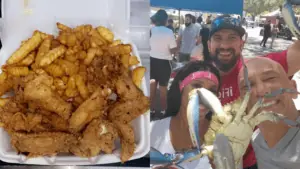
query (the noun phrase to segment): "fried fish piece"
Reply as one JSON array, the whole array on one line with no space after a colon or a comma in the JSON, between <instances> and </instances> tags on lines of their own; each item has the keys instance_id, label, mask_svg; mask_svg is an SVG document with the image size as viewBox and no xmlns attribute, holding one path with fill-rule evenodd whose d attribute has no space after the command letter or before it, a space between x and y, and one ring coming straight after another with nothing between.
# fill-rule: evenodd
<instances>
[{"instance_id":1,"label":"fried fish piece","mask_svg":"<svg viewBox=\"0 0 300 169\"><path fill-rule=\"evenodd\" d=\"M74 132L76 132L81 131L86 124L87 124L95 118L99 117L103 114L107 104L107 97L111 94L111 90L109 89L102 89L99 87L92 95L92 96L80 105L77 109L72 115L69 121L70 130Z\"/></svg>"},{"instance_id":2,"label":"fried fish piece","mask_svg":"<svg viewBox=\"0 0 300 169\"><path fill-rule=\"evenodd\" d=\"M62 118L56 114L51 113L48 115L43 115L42 120L42 125L46 127L47 125L47 128L51 131L59 131L68 132L69 130L68 121Z\"/></svg>"},{"instance_id":3,"label":"fried fish piece","mask_svg":"<svg viewBox=\"0 0 300 169\"><path fill-rule=\"evenodd\" d=\"M128 76L124 76L120 78L119 78L115 84L116 90L119 97L124 100L130 100L135 99L142 95L143 95L143 93L134 83L132 79Z\"/></svg>"},{"instance_id":4,"label":"fried fish piece","mask_svg":"<svg viewBox=\"0 0 300 169\"><path fill-rule=\"evenodd\" d=\"M75 145L78 141L77 137L72 134L69 134L61 132L48 132L32 133L28 134L20 132L13 132L11 135L11 144L16 151L22 153L29 153L27 157L34 157L50 155L55 155L58 153L68 153L70 149L71 146Z\"/></svg>"},{"instance_id":5,"label":"fried fish piece","mask_svg":"<svg viewBox=\"0 0 300 169\"><path fill-rule=\"evenodd\" d=\"M79 140L79 144L74 146L71 148L71 152L76 155L82 157L91 157L96 156L102 151L110 155L115 147L114 143L115 139L117 139L118 135L118 131L113 123L104 120L98 119L93 119L89 124L83 132L83 137Z\"/></svg>"},{"instance_id":6,"label":"fried fish piece","mask_svg":"<svg viewBox=\"0 0 300 169\"><path fill-rule=\"evenodd\" d=\"M26 84L25 88L24 89L24 98L25 100L30 102L34 102L40 107L48 111L54 112L60 116L64 119L69 119L72 109L72 105L63 100L60 96L51 89L50 85L45 85L45 80L50 80L49 76L42 74L44 75L40 75L33 80Z\"/></svg>"},{"instance_id":7,"label":"fried fish piece","mask_svg":"<svg viewBox=\"0 0 300 169\"><path fill-rule=\"evenodd\" d=\"M135 140L133 127L130 124L114 123L117 127L119 132L118 132L120 137L121 143L121 162L123 163L127 161L133 156L135 149Z\"/></svg>"},{"instance_id":8,"label":"fried fish piece","mask_svg":"<svg viewBox=\"0 0 300 169\"><path fill-rule=\"evenodd\" d=\"M108 112L109 120L114 121L118 121L118 122L123 124L128 123L135 119L139 116L143 114L148 110L149 110L150 102L149 98L143 95L142 95L132 100L124 100L118 101L112 105L110 107Z\"/></svg>"},{"instance_id":9,"label":"fried fish piece","mask_svg":"<svg viewBox=\"0 0 300 169\"><path fill-rule=\"evenodd\" d=\"M10 117L12 118L6 119L8 120L4 122L5 126L5 128L11 131L23 131L30 132L32 131L37 132L45 131L49 130L45 127L41 125L42 120L42 116L41 114L31 113L25 113L17 112Z\"/></svg>"}]
</instances>

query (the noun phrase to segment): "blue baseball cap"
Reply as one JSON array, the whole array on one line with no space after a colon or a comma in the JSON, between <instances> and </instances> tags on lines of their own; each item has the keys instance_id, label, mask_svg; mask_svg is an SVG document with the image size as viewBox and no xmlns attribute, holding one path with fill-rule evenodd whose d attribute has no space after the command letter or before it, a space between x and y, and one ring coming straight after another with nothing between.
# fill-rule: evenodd
<instances>
[{"instance_id":1,"label":"blue baseball cap","mask_svg":"<svg viewBox=\"0 0 300 169\"><path fill-rule=\"evenodd\" d=\"M230 29L236 31L241 37L244 36L245 33L245 29L243 28L240 20L236 18L230 17L230 15L223 15L216 18L212 21L211 26L210 37L215 33L223 29Z\"/></svg>"}]
</instances>

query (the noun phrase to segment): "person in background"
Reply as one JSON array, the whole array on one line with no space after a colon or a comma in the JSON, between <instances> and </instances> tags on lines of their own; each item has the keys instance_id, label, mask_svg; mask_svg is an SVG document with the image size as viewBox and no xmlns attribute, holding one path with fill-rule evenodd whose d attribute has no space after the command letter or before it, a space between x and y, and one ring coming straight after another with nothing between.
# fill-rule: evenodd
<instances>
[{"instance_id":1,"label":"person in background","mask_svg":"<svg viewBox=\"0 0 300 169\"><path fill-rule=\"evenodd\" d=\"M277 36L278 30L277 25L273 25L272 28L271 33L272 39L270 47L271 50L273 48L273 44Z\"/></svg>"},{"instance_id":2,"label":"person in background","mask_svg":"<svg viewBox=\"0 0 300 169\"><path fill-rule=\"evenodd\" d=\"M197 46L195 46L191 53L191 58L190 60L192 61L199 60L203 61L204 60L203 51L203 46L200 42Z\"/></svg>"},{"instance_id":3,"label":"person in background","mask_svg":"<svg viewBox=\"0 0 300 169\"><path fill-rule=\"evenodd\" d=\"M165 10L159 10L153 17L155 21L155 27L151 28L150 47L150 99L152 106L151 113L155 113L154 107L156 95L157 85L159 85L160 99L161 109L161 113L164 114L167 107L166 103L167 89L168 83L170 78L171 70L171 66L170 61L172 60L172 56L177 50L177 46L173 31L166 27L168 16Z\"/></svg>"},{"instance_id":4,"label":"person in background","mask_svg":"<svg viewBox=\"0 0 300 169\"><path fill-rule=\"evenodd\" d=\"M168 92L168 106L165 118L156 121L152 121L150 125L150 146L158 150L163 154L167 153L174 154L177 152L183 152L191 149L193 146L189 131L187 120L187 107L189 99L189 92L196 88L205 88L216 94L218 93L220 82L220 75L217 69L213 65L200 61L193 61L181 68L175 77ZM203 138L208 128L212 113L205 108L204 106L200 105L201 112L200 116L199 135L203 143ZM187 163L179 164L185 169L209 169L210 167L209 161L207 157ZM173 169L173 166L164 167L154 166L152 168L158 169L159 168L164 168Z\"/></svg>"},{"instance_id":5,"label":"person in background","mask_svg":"<svg viewBox=\"0 0 300 169\"><path fill-rule=\"evenodd\" d=\"M202 27L201 22L202 24L202 18L203 17L199 16L196 21L195 25L199 28L199 31L201 31Z\"/></svg>"},{"instance_id":6,"label":"person in background","mask_svg":"<svg viewBox=\"0 0 300 169\"><path fill-rule=\"evenodd\" d=\"M206 19L206 23L207 25L210 21L211 23L212 17L212 16L213 15L209 14Z\"/></svg>"},{"instance_id":7,"label":"person in background","mask_svg":"<svg viewBox=\"0 0 300 169\"><path fill-rule=\"evenodd\" d=\"M190 60L190 56L191 52L195 46L199 43L199 29L196 25L192 23L192 18L194 17L190 14L186 14L185 17L185 24L184 26L180 28L178 35L177 42L178 47L180 47L179 54L179 62L187 62Z\"/></svg>"},{"instance_id":8,"label":"person in background","mask_svg":"<svg viewBox=\"0 0 300 169\"><path fill-rule=\"evenodd\" d=\"M211 20L207 20L207 23L204 25L203 26L200 32L200 38L199 38L202 44L203 48L203 57L205 61L210 62L211 60L210 56L209 55L208 43L209 37L210 32Z\"/></svg>"},{"instance_id":9,"label":"person in background","mask_svg":"<svg viewBox=\"0 0 300 169\"><path fill-rule=\"evenodd\" d=\"M193 15L191 15L192 19L191 17L192 24L195 24L196 22L196 17Z\"/></svg>"},{"instance_id":10,"label":"person in background","mask_svg":"<svg viewBox=\"0 0 300 169\"><path fill-rule=\"evenodd\" d=\"M173 32L174 33L173 20L174 19L168 19L168 23L167 28L171 29Z\"/></svg>"},{"instance_id":11,"label":"person in background","mask_svg":"<svg viewBox=\"0 0 300 169\"><path fill-rule=\"evenodd\" d=\"M263 38L260 44L260 46L266 47L266 43L268 39L271 35L271 21L269 20L264 26L264 33Z\"/></svg>"}]
</instances>

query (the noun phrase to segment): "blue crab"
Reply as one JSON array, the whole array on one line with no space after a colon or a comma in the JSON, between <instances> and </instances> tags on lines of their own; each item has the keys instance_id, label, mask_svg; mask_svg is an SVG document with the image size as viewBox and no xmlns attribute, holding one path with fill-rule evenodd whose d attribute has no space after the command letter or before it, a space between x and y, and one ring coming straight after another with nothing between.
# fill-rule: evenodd
<instances>
[{"instance_id":1,"label":"blue crab","mask_svg":"<svg viewBox=\"0 0 300 169\"><path fill-rule=\"evenodd\" d=\"M250 97L250 91L246 93L246 95L231 103L222 106L220 101L213 93L206 89L202 88L200 89L195 89L189 93L189 102L187 110L187 117L188 119L191 138L194 142L194 149L183 152L179 152L175 154L161 154L158 150L151 148L150 154L151 164L162 165L166 167L174 165L180 166L181 163L193 161L207 155L212 159L214 159L214 163L217 169L234 169L241 165L242 158L249 144L255 127L262 122L267 121L278 122L282 120L291 126L298 127L299 123L286 119L283 115L273 112L261 111L263 112L257 112L258 108L270 106L273 104L271 103L263 104L263 98L259 99L249 112L246 112L246 108ZM204 143L201 143L199 135L199 109L199 104L202 104L212 111L213 113L209 128L204 137ZM298 92L291 89L286 89L282 88L264 96L267 97L273 97L286 92ZM224 139L225 135L228 140Z\"/></svg>"},{"instance_id":2,"label":"blue crab","mask_svg":"<svg viewBox=\"0 0 300 169\"><path fill-rule=\"evenodd\" d=\"M213 114L208 130L204 136L204 143L201 147L201 153L193 157L186 160L187 161L192 161L198 159L204 155L208 155L210 159L215 159L214 162L217 168L218 169L224 169L225 165L223 161L217 159L227 158L229 157L221 157L215 154L214 153L214 142L216 138L216 135L221 134L225 135L228 139L231 147L233 151L233 157L235 164L231 166L240 166L242 158L250 142L255 126L265 121L278 122L283 120L292 126L298 126L292 121L286 119L283 115L273 112L269 112L265 111L257 112L258 108L271 106L274 103L263 103L263 98L259 99L249 112L246 112L247 105L250 97L250 91L247 92L243 98L242 97L231 103L222 106L220 102L216 96L208 90L202 88L191 91L190 96L190 101L188 107L188 115L189 113L193 114L193 121L189 117L189 124L196 124L197 119L196 116L199 112L199 101L211 110L212 110ZM283 89L283 88L270 93L264 97L273 97L280 94L284 92L297 92L290 89ZM200 133L197 131L198 125L191 125L195 133ZM198 145L201 145L199 136L195 134L197 139Z\"/></svg>"}]
</instances>

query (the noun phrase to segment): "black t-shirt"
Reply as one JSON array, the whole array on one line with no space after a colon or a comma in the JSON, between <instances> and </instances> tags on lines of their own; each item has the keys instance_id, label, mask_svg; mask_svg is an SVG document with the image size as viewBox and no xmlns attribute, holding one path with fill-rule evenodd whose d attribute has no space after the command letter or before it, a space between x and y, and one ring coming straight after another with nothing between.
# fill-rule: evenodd
<instances>
[{"instance_id":1,"label":"black t-shirt","mask_svg":"<svg viewBox=\"0 0 300 169\"><path fill-rule=\"evenodd\" d=\"M174 29L172 25L168 25L167 28L171 29L173 32L174 34Z\"/></svg>"},{"instance_id":2,"label":"black t-shirt","mask_svg":"<svg viewBox=\"0 0 300 169\"><path fill-rule=\"evenodd\" d=\"M268 35L272 34L271 33L271 25L270 24L266 24L264 27L264 33Z\"/></svg>"},{"instance_id":3,"label":"black t-shirt","mask_svg":"<svg viewBox=\"0 0 300 169\"><path fill-rule=\"evenodd\" d=\"M203 27L200 32L200 37L201 35L202 41L203 41L207 42L209 39L209 35L210 31L209 28Z\"/></svg>"}]
</instances>

